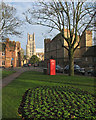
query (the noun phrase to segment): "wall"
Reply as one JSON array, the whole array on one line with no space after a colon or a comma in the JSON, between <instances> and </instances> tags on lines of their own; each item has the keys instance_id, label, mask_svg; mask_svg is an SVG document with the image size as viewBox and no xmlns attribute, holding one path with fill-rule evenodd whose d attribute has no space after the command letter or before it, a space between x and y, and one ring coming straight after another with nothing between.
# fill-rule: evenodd
<instances>
[{"instance_id":1,"label":"wall","mask_svg":"<svg viewBox=\"0 0 96 120\"><path fill-rule=\"evenodd\" d=\"M51 58L55 59L57 62L57 64L60 64L62 66L66 64L67 62L68 64L68 52L63 46L62 48L62 44L67 47L68 47L68 46L67 42L63 39L60 33L59 34L55 36L52 40L48 39L45 39L44 42L44 57L45 61ZM87 31L82 35L81 39L80 46L78 46L79 47L75 50L74 55L74 57L75 61L79 61L81 60L78 60L82 58L82 54L84 54L88 48L88 47L92 46L92 31ZM65 29L65 33L64 31L65 36L67 36L67 29ZM78 43L78 42L74 45L76 46L74 47L76 47ZM77 35L78 39L79 42L79 36L78 37Z\"/></svg>"},{"instance_id":2,"label":"wall","mask_svg":"<svg viewBox=\"0 0 96 120\"><path fill-rule=\"evenodd\" d=\"M5 61L5 68L12 67L12 66L15 67L19 67L21 65L21 61L20 54L21 46L19 42L17 41L18 42L13 41L9 41L9 40L7 37L5 44L4 42L5 46L4 51L1 51L5 53L5 55L3 56L0 56L1 57L2 57L2 61Z\"/></svg>"}]
</instances>

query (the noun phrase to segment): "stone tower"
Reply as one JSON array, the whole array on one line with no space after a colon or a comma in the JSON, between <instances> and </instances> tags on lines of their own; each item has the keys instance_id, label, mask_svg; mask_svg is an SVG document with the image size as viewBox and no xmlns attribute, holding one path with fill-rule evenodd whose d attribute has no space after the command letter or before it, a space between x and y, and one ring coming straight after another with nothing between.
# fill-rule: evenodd
<instances>
[{"instance_id":1,"label":"stone tower","mask_svg":"<svg viewBox=\"0 0 96 120\"><path fill-rule=\"evenodd\" d=\"M35 34L33 32L33 35L32 35L28 33L27 36L27 41L26 50L26 54L28 59L32 57L34 55L36 55L36 51L35 40Z\"/></svg>"}]
</instances>

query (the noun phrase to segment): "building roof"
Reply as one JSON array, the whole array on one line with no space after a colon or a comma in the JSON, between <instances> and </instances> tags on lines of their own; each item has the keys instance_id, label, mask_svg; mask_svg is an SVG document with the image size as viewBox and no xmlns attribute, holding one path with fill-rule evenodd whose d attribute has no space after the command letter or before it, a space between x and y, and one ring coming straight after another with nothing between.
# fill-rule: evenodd
<instances>
[{"instance_id":1,"label":"building roof","mask_svg":"<svg viewBox=\"0 0 96 120\"><path fill-rule=\"evenodd\" d=\"M95 54L96 50L96 45L91 47L83 54L83 57L96 57L96 52Z\"/></svg>"},{"instance_id":2,"label":"building roof","mask_svg":"<svg viewBox=\"0 0 96 120\"><path fill-rule=\"evenodd\" d=\"M64 40L64 38L63 38L61 33L59 33L50 41L56 40L54 39L60 38L57 40L61 40L59 39ZM67 32L67 29L64 29L65 32ZM77 36L79 40L79 35L77 35ZM74 34L74 36L75 36L75 35Z\"/></svg>"},{"instance_id":3,"label":"building roof","mask_svg":"<svg viewBox=\"0 0 96 120\"><path fill-rule=\"evenodd\" d=\"M64 39L61 34L62 33L58 33L51 41L52 41L58 38L64 40Z\"/></svg>"}]
</instances>

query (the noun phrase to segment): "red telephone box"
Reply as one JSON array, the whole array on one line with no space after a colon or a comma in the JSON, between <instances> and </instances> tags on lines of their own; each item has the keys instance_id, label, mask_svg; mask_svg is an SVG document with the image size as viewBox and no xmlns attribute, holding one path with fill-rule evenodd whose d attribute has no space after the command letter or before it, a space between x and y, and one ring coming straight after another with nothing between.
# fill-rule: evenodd
<instances>
[{"instance_id":1,"label":"red telephone box","mask_svg":"<svg viewBox=\"0 0 96 120\"><path fill-rule=\"evenodd\" d=\"M56 61L54 59L50 59L48 62L47 67L47 71L48 75L56 75Z\"/></svg>"}]
</instances>

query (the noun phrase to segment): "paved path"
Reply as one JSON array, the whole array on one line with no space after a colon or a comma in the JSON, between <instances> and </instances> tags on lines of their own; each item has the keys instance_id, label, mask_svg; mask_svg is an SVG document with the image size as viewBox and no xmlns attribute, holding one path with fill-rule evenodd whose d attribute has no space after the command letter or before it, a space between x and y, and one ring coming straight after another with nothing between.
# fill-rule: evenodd
<instances>
[{"instance_id":1,"label":"paved path","mask_svg":"<svg viewBox=\"0 0 96 120\"><path fill-rule=\"evenodd\" d=\"M43 72L43 68L35 67L36 68L32 67L25 67L21 68L14 68L13 70L17 71L15 72L17 73L14 73L2 79L2 84L0 81L0 86L1 88L6 86L13 80L14 80L22 74L23 72L28 71L36 71Z\"/></svg>"},{"instance_id":2,"label":"paved path","mask_svg":"<svg viewBox=\"0 0 96 120\"><path fill-rule=\"evenodd\" d=\"M6 86L12 81L16 79L18 77L24 72L27 71L36 71L43 72L43 68L37 67L25 67L21 68L14 68L12 69L16 71L16 73L14 73L0 80L0 89ZM56 73L56 75L62 75L62 73Z\"/></svg>"}]
</instances>

